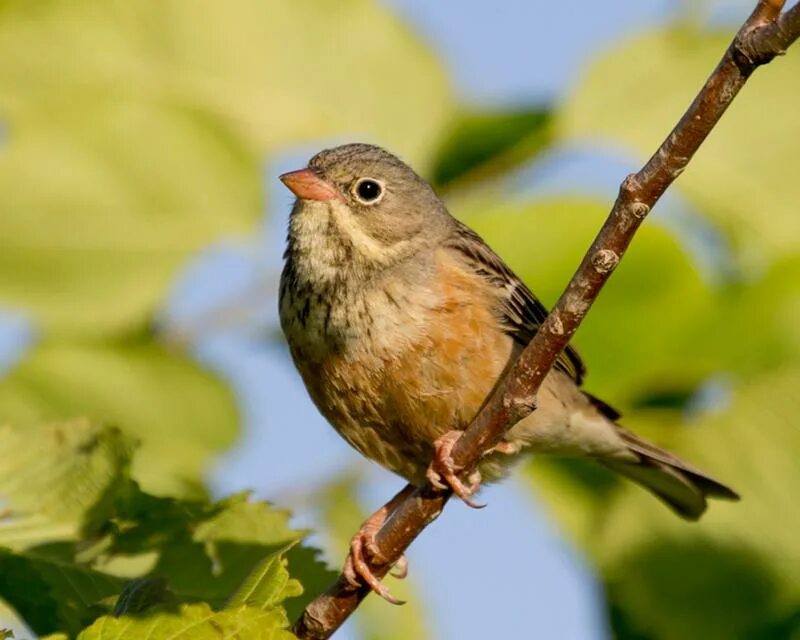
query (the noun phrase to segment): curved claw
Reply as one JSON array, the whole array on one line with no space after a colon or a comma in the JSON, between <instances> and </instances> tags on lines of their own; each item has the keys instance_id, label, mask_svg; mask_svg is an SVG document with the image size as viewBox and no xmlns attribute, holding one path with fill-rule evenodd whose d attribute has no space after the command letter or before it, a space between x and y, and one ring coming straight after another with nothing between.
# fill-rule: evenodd
<instances>
[{"instance_id":1,"label":"curved claw","mask_svg":"<svg viewBox=\"0 0 800 640\"><path fill-rule=\"evenodd\" d=\"M361 587L362 581L373 591L389 603L396 605L401 605L406 603L394 597L388 589L373 572L365 558L365 553L369 544L368 536L360 531L351 541L350 550L343 569L343 573L347 582L355 588Z\"/></svg>"},{"instance_id":2,"label":"curved claw","mask_svg":"<svg viewBox=\"0 0 800 640\"><path fill-rule=\"evenodd\" d=\"M372 570L366 556L370 557L372 564L382 565L387 562L378 549L375 542L375 536L397 506L407 497L415 491L415 486L409 483L389 501L369 517L362 525L350 542L350 550L343 568L343 574L346 581L354 588L360 588L364 583L384 599L393 604L404 604L404 602L393 597L388 588L384 586ZM398 572L403 578L407 572L407 563L405 556L401 556L395 565Z\"/></svg>"},{"instance_id":3,"label":"curved claw","mask_svg":"<svg viewBox=\"0 0 800 640\"><path fill-rule=\"evenodd\" d=\"M484 508L486 504L478 504L472 500L472 496L478 489L480 485L480 473L476 469L467 480L471 486L467 486L457 475L463 470L457 468L452 458L452 449L456 442L462 435L461 431L454 430L448 432L436 440L434 444L434 454L433 459L426 472L427 480L436 488L442 490L449 488L467 505L477 509Z\"/></svg>"}]
</instances>

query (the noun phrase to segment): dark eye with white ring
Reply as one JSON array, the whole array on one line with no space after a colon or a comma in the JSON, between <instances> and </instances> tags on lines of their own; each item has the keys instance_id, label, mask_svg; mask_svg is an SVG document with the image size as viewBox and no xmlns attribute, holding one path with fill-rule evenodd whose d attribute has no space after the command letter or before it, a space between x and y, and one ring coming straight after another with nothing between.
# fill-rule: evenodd
<instances>
[{"instance_id":1,"label":"dark eye with white ring","mask_svg":"<svg viewBox=\"0 0 800 640\"><path fill-rule=\"evenodd\" d=\"M369 205L375 204L383 197L384 191L382 184L378 181L371 178L361 178L355 184L353 190L354 195L361 203Z\"/></svg>"}]
</instances>

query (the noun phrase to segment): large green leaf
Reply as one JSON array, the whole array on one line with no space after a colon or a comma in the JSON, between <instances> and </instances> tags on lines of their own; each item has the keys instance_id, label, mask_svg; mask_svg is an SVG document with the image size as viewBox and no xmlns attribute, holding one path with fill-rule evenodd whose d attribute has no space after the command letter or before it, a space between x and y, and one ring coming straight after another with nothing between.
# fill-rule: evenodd
<instances>
[{"instance_id":1,"label":"large green leaf","mask_svg":"<svg viewBox=\"0 0 800 640\"><path fill-rule=\"evenodd\" d=\"M5 194L0 204L0 303L26 310L50 332L96 337L109 332L131 331L143 326L164 296L175 271L191 255L221 235L246 232L261 214L261 190L256 157L231 137L220 122L193 110L115 100L101 105L51 105L44 111L22 115L10 124L10 139L0 156L0 190Z\"/></svg>"},{"instance_id":2,"label":"large green leaf","mask_svg":"<svg viewBox=\"0 0 800 640\"><path fill-rule=\"evenodd\" d=\"M542 106L510 111L467 112L459 114L447 129L441 144L436 154L434 167L431 172L431 183L439 190L450 188L455 184L496 176L547 148L552 139L552 112Z\"/></svg>"},{"instance_id":3,"label":"large green leaf","mask_svg":"<svg viewBox=\"0 0 800 640\"><path fill-rule=\"evenodd\" d=\"M557 513L574 512L562 520L597 563L606 582L615 625L628 632L666 640L691 637L716 638L784 638L800 632L800 541L796 535L800 522L796 496L800 486L800 431L796 427L800 401L800 371L795 366L738 386L731 407L704 416L672 438L671 447L694 464L731 484L743 496L740 503L713 502L700 523L687 523L674 516L650 495L626 481L602 502L573 502L571 509L562 503L573 497L562 489L570 484L537 485L539 492Z\"/></svg>"},{"instance_id":4,"label":"large green leaf","mask_svg":"<svg viewBox=\"0 0 800 640\"><path fill-rule=\"evenodd\" d=\"M87 415L117 426L142 443L133 466L133 475L147 490L164 493L183 494L201 492L200 480L210 456L231 443L236 435L237 412L231 391L215 377L201 369L189 359L150 342L88 347L63 344L45 344L35 349L6 378L0 379L0 418L22 425L63 419L76 415Z\"/></svg>"},{"instance_id":5,"label":"large green leaf","mask_svg":"<svg viewBox=\"0 0 800 640\"><path fill-rule=\"evenodd\" d=\"M250 573L233 593L226 604L226 608L233 609L243 606L254 606L266 609L276 606L287 598L299 596L303 591L301 584L296 580L291 578L287 569L287 562L282 556L290 548L288 546L269 555L263 560L255 565Z\"/></svg>"},{"instance_id":6,"label":"large green leaf","mask_svg":"<svg viewBox=\"0 0 800 640\"><path fill-rule=\"evenodd\" d=\"M800 301L800 261L786 259L762 276L738 285L714 286L702 277L695 263L672 232L652 220L644 225L610 282L605 287L574 340L589 369L587 387L622 408L663 398L686 399L707 376L728 370L750 374L800 357L800 330L789 320ZM482 235L546 304L551 305L568 281L607 214L609 205L587 200L555 199L497 204L498 197L490 196L457 201L454 209Z\"/></svg>"},{"instance_id":7,"label":"large green leaf","mask_svg":"<svg viewBox=\"0 0 800 640\"><path fill-rule=\"evenodd\" d=\"M335 577L318 558L317 549L294 544L306 534L288 526L289 513L262 502L249 501L246 495L235 496L217 503L191 502L149 496L131 485L117 502L109 538L97 547L95 566L109 572L165 578L171 591L183 600L202 600L221 607L235 592L240 593L249 576L251 584L254 575L270 556L280 553L280 567L273 568L279 577L284 575L283 562L287 561L292 578L300 580L303 586L301 595L294 580L287 582L282 596L291 598L285 605L291 617L297 616L307 602Z\"/></svg>"},{"instance_id":8,"label":"large green leaf","mask_svg":"<svg viewBox=\"0 0 800 640\"><path fill-rule=\"evenodd\" d=\"M453 102L442 66L406 25L373 0L343 0L334 5L322 0L288 3L277 0L236 0L224 3L200 0L188 4L179 0L110 3L99 0L55 0L34 6L22 0L9 0L0 6L0 107L12 118L51 105L56 101L84 97L92 103L118 100L184 106L201 111L231 127L239 138L257 148L269 150L308 137L352 135L380 139L417 162L429 157L431 140L451 114ZM192 185L205 190L208 184Z\"/></svg>"},{"instance_id":9,"label":"large green leaf","mask_svg":"<svg viewBox=\"0 0 800 640\"><path fill-rule=\"evenodd\" d=\"M0 520L0 546L24 548L37 543L61 539L73 539L87 524L87 519L93 512L102 510L103 505L116 490L130 459L131 444L118 430L100 427L84 420L50 424L45 426L20 428L9 425L0 426L0 496L6 506Z\"/></svg>"},{"instance_id":10,"label":"large green leaf","mask_svg":"<svg viewBox=\"0 0 800 640\"><path fill-rule=\"evenodd\" d=\"M272 508L266 503L248 501L244 495L234 497L220 503L199 518L181 518L179 513L170 536L174 536L171 542L162 545L159 561L152 570L153 575L165 576L175 592L185 599L199 599L220 607L265 557L300 539L304 534L288 527L289 512ZM155 538L163 536L164 532L157 519L150 519L144 529ZM142 511L140 518L148 516Z\"/></svg>"},{"instance_id":11,"label":"large green leaf","mask_svg":"<svg viewBox=\"0 0 800 640\"><path fill-rule=\"evenodd\" d=\"M623 609L628 595L636 594L628 615L640 625L662 628L666 638L686 637L689 630L710 639L738 636L767 637L764 631L794 619L794 632L800 634L800 581L800 541L794 533L800 526L796 495L800 487L800 432L797 428L797 416L800 409L800 371L795 366L740 386L728 410L702 419L685 437L681 452L694 462L731 483L743 495L741 504L715 503L698 526L685 525L657 509L638 492L627 491L609 517L597 555L616 579L611 594ZM687 610L684 605L713 593L702 609ZM665 562L672 566L672 580L665 576ZM669 611L681 610L681 615L669 616Z\"/></svg>"},{"instance_id":12,"label":"large green leaf","mask_svg":"<svg viewBox=\"0 0 800 640\"><path fill-rule=\"evenodd\" d=\"M182 2L176 0L111 3L100 0L52 0L43 4L12 0L0 3L0 114L8 133L0 158L0 303L28 311L48 332L94 337L141 328L164 296L177 268L192 254L221 236L248 230L262 213L262 155L299 141L324 136L366 139L385 143L425 167L431 142L452 109L443 71L430 54L395 17L369 0L349 0L332 4L318 0L300 3L254 0Z\"/></svg>"},{"instance_id":13,"label":"large green leaf","mask_svg":"<svg viewBox=\"0 0 800 640\"><path fill-rule=\"evenodd\" d=\"M721 225L747 264L791 253L800 249L800 221L795 204L800 200L800 186L794 169L800 152L800 112L797 108L796 88L800 70L800 56L793 50L784 58L779 58L755 74L708 138L676 186L703 212ZM694 29L675 27L632 39L593 61L569 97L560 115L560 131L569 138L600 140L618 146L622 143L644 160L658 147L665 135L679 119L730 42L732 34L702 32Z\"/></svg>"},{"instance_id":14,"label":"large green leaf","mask_svg":"<svg viewBox=\"0 0 800 640\"><path fill-rule=\"evenodd\" d=\"M257 607L241 607L237 609L215 612L206 604L183 604L175 611L166 610L154 611L145 616L100 617L91 627L78 634L78 640L141 640L145 638L152 640L290 640L296 636L286 630L286 620L284 612L279 609L264 610Z\"/></svg>"},{"instance_id":15,"label":"large green leaf","mask_svg":"<svg viewBox=\"0 0 800 640\"><path fill-rule=\"evenodd\" d=\"M116 596L122 588L123 580L94 570L87 566L75 561L72 545L64 544L55 544L12 553L0 547L0 594L16 611L36 633L40 634L66 630L75 633L88 624L99 614L108 612L109 607L100 605L102 600Z\"/></svg>"},{"instance_id":16,"label":"large green leaf","mask_svg":"<svg viewBox=\"0 0 800 640\"><path fill-rule=\"evenodd\" d=\"M293 618L333 576L319 560L315 549L297 544L305 533L289 528L289 513L241 495L217 502L153 496L142 491L128 476L130 445L117 430L79 421L42 427L0 427L0 496L6 506L0 525L0 598L10 603L38 634L65 631L73 635L99 615L114 610L116 614L150 614L150 609L188 601L203 601L212 606L238 609L245 605L267 611L279 607L284 626L287 620L285 604ZM122 589L126 578L135 580ZM13 525L28 522L28 528Z\"/></svg>"},{"instance_id":17,"label":"large green leaf","mask_svg":"<svg viewBox=\"0 0 800 640\"><path fill-rule=\"evenodd\" d=\"M123 580L94 570L88 564L77 562L74 542L83 533L96 526L107 516L112 501L122 482L130 457L130 443L115 429L101 427L82 420L36 427L19 428L6 425L0 428L0 495L6 506L0 526L0 596L13 607L38 634L68 629L76 633L104 609L92 612L100 601L119 592Z\"/></svg>"}]
</instances>

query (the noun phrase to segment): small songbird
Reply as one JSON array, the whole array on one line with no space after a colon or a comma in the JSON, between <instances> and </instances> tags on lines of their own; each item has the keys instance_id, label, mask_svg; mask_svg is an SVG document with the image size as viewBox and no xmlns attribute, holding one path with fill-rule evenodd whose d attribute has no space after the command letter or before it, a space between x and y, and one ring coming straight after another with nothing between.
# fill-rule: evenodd
<instances>
[{"instance_id":1,"label":"small songbird","mask_svg":"<svg viewBox=\"0 0 800 640\"><path fill-rule=\"evenodd\" d=\"M359 452L418 486L430 479L437 487L447 485L468 502L478 477L462 480L448 455L453 443L475 416L499 379L535 334L548 312L529 289L476 233L453 217L429 184L393 154L368 144L349 144L317 153L305 168L282 175L281 180L297 197L289 220L288 243L280 287L280 320L295 364L315 404L337 431ZM484 481L497 480L523 452L588 457L644 486L685 519L697 520L706 508L706 497L738 499L736 492L617 424L618 412L580 389L586 369L571 345L564 350L539 390L536 411L507 431L501 444L485 454L477 470ZM353 580L357 574L386 598L388 594L371 574L361 554L379 523L372 521L354 540L346 569Z\"/></svg>"}]
</instances>

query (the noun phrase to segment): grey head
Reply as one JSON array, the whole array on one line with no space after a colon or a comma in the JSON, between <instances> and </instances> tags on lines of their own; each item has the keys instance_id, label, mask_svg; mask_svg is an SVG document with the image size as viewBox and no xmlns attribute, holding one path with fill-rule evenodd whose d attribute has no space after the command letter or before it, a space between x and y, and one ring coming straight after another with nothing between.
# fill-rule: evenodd
<instances>
[{"instance_id":1,"label":"grey head","mask_svg":"<svg viewBox=\"0 0 800 640\"><path fill-rule=\"evenodd\" d=\"M431 246L443 237L451 227L453 220L431 186L398 157L379 147L367 144L352 143L321 151L310 159L308 168L282 175L281 179L298 197L290 225L290 246L296 238L291 237L308 227L333 237L329 238L349 247L354 257L364 259L372 258L379 262L399 257L416 248ZM324 227L306 220L305 224L296 218L316 217L318 222L325 218Z\"/></svg>"}]
</instances>

